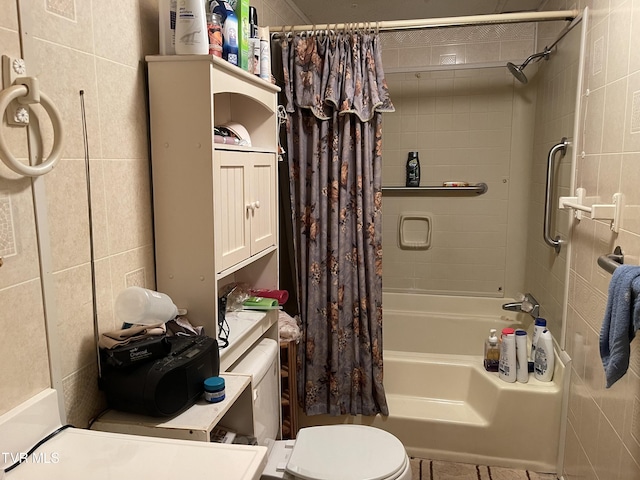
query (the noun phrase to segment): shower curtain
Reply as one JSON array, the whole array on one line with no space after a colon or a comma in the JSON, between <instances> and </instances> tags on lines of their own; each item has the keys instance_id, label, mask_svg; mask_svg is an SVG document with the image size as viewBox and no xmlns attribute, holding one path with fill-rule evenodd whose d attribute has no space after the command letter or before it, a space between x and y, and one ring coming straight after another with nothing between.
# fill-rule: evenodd
<instances>
[{"instance_id":1,"label":"shower curtain","mask_svg":"<svg viewBox=\"0 0 640 480\"><path fill-rule=\"evenodd\" d=\"M388 415L388 410L383 385L382 334L382 256L381 166L382 112L394 111L383 74L379 37L374 33L350 32L329 35L324 33L287 37L282 40L283 94L287 115L286 130L296 275L302 332L297 362L298 374L298 396L306 414L341 414Z\"/></svg>"}]
</instances>

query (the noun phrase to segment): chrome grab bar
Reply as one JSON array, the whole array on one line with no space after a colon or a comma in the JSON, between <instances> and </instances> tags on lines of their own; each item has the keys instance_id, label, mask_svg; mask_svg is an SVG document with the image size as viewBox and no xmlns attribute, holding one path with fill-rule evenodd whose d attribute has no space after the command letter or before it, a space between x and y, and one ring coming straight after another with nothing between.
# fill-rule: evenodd
<instances>
[{"instance_id":1,"label":"chrome grab bar","mask_svg":"<svg viewBox=\"0 0 640 480\"><path fill-rule=\"evenodd\" d=\"M550 246L554 248L557 254L559 254L561 249L561 244L560 237L552 238L550 232L550 228L552 211L551 206L554 180L554 161L557 153L562 151L562 156L566 155L566 151L570 143L566 137L563 137L560 143L553 146L550 150L548 155L547 164L546 187L544 221L544 241Z\"/></svg>"}]
</instances>

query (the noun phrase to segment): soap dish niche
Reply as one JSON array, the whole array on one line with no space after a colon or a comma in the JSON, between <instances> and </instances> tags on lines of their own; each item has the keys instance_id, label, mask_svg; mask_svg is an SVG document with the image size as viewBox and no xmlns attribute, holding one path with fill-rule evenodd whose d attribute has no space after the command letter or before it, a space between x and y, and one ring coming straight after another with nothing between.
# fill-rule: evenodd
<instances>
[{"instance_id":1,"label":"soap dish niche","mask_svg":"<svg viewBox=\"0 0 640 480\"><path fill-rule=\"evenodd\" d=\"M399 218L398 228L399 238L399 245L401 249L426 250L431 247L432 228L433 226L432 216L430 213L414 212L407 212L401 214Z\"/></svg>"}]
</instances>

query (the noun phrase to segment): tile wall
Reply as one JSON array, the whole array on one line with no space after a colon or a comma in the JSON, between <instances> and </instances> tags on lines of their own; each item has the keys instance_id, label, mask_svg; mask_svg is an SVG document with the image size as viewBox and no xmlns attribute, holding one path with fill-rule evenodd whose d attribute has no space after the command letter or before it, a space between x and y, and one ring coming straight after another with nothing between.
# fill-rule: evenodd
<instances>
[{"instance_id":1,"label":"tile wall","mask_svg":"<svg viewBox=\"0 0 640 480\"><path fill-rule=\"evenodd\" d=\"M62 160L51 173L41 179L46 191L46 212L50 233L43 246L51 261L53 307L47 315L59 337L59 355L52 348L54 367L62 381L68 422L82 427L105 406L98 390L94 340L87 193L79 90L84 90L88 145L90 157L98 321L101 332L116 327L112 304L119 291L130 285L155 286L153 242L144 56L158 52L158 0L112 1L0 0L0 53L25 58L29 74L39 77L41 88L59 108L67 134ZM51 384L40 280L39 262L31 184L0 164L0 255L5 262L0 269L0 354L1 414ZM285 0L261 0L251 3L257 7L260 25L273 25L309 23ZM25 132L4 127L10 150L19 158L27 158ZM23 5L22 22L31 21L30 40L21 53L17 5ZM51 131L47 120L41 121L46 152L51 146Z\"/></svg>"},{"instance_id":2,"label":"tile wall","mask_svg":"<svg viewBox=\"0 0 640 480\"><path fill-rule=\"evenodd\" d=\"M383 58L387 80L396 112L384 115L383 182L385 186L405 185L405 168L408 152L419 151L421 167L421 185L440 185L446 181L485 182L489 188L485 195L455 195L385 194L383 206L384 288L388 291L483 296L514 296L524 288L524 268L526 220L521 214L528 200L527 170L529 165L533 115L531 91L520 90L504 66L504 59L525 58L534 47L535 29L532 25L502 26L497 33L494 26L412 32L414 43L434 44L426 48L396 48L407 32L383 33ZM418 214L431 218L429 227L423 222L405 223L405 234L421 240L431 231L431 246L427 248L406 248L400 244L400 216ZM499 67L439 70L431 67L447 61L443 56L455 51L457 64L491 64ZM406 52L412 49L431 53L420 59ZM476 50L481 38L483 58L475 57L468 52ZM499 34L505 34L504 42L499 42Z\"/></svg>"},{"instance_id":3,"label":"tile wall","mask_svg":"<svg viewBox=\"0 0 640 480\"><path fill-rule=\"evenodd\" d=\"M98 312L101 328L110 328L114 321L112 312L113 296L126 285L127 273L137 283L153 286L149 185L142 66L143 55L157 51L157 1L120 2L95 0L83 2L32 2L34 48L28 61L30 72L40 76L42 87L60 108L70 134L62 164L46 180L57 311L64 348L58 365L64 373L64 388L69 420L81 426L102 406L96 390L92 344L92 325L87 224L86 190L83 173L83 148L78 89L85 89L92 170L92 184L98 281ZM545 9L560 9L589 6L592 10L586 68L589 93L581 114L585 156L578 161L578 182L592 187L605 198L619 190L625 193L624 223L621 232L614 236L605 223L583 221L574 230L570 283L567 347L573 361L564 479L635 480L640 479L640 351L638 340L633 341L630 372L612 388L605 389L598 353L598 334L606 299L609 277L596 268L596 257L621 244L629 264L640 264L640 229L637 187L640 182L640 162L637 106L640 88L640 54L635 46L640 39L640 0L550 0ZM5 264L0 269L0 351L2 395L0 399L0 413L50 385L33 208L30 183L0 165L0 247ZM21 56L16 0L0 0L0 53ZM309 23L284 0L265 0L252 2L258 9L261 24L275 25ZM424 64L410 59L428 54L399 48L384 54L389 67ZM24 133L4 128L12 152L21 159L27 156ZM514 46L515 52L499 58L524 59L532 50L527 46ZM438 52L434 56L458 63L459 50ZM472 57L471 47L463 55Z\"/></svg>"},{"instance_id":4,"label":"tile wall","mask_svg":"<svg viewBox=\"0 0 640 480\"><path fill-rule=\"evenodd\" d=\"M576 186L584 187L602 202L609 202L613 193L624 193L624 205L622 227L618 235L611 231L608 222L583 220L573 228L568 307L566 349L573 359L564 473L564 479L632 480L640 479L640 341L637 337L632 343L630 368L626 375L607 390L599 354L599 334L607 300L608 286L611 276L597 266L597 257L610 252L619 244L625 252L625 263L640 265L640 226L638 219L640 172L640 134L637 123L637 115L640 86L640 55L635 47L640 41L640 0L580 0L577 7L590 9L585 68L585 84L581 92L580 127L584 136L577 148ZM575 6L572 1L550 1L548 8L561 9Z\"/></svg>"}]
</instances>

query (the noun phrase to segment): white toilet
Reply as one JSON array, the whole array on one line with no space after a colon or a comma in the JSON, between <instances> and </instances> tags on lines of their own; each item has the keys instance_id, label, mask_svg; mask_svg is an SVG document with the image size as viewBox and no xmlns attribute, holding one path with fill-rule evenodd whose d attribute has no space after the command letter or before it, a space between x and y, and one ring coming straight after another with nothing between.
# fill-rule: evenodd
<instances>
[{"instance_id":1,"label":"white toilet","mask_svg":"<svg viewBox=\"0 0 640 480\"><path fill-rule=\"evenodd\" d=\"M411 471L409 459L403 445L395 436L381 429L360 425L334 425L303 428L298 432L296 440L274 441L278 434L279 402L279 369L277 363L277 343L270 339L263 339L238 363L231 370L237 373L251 374L254 403L254 426L258 443L269 447L268 463L261 477L262 480L286 479L291 480L411 480Z\"/></svg>"},{"instance_id":2,"label":"white toilet","mask_svg":"<svg viewBox=\"0 0 640 480\"><path fill-rule=\"evenodd\" d=\"M300 429L296 440L288 441L275 441L270 451L267 465L261 477L262 480L288 479L321 480L412 480L409 458L402 443L393 435L383 430L367 426L349 424L311 427Z\"/></svg>"}]
</instances>

